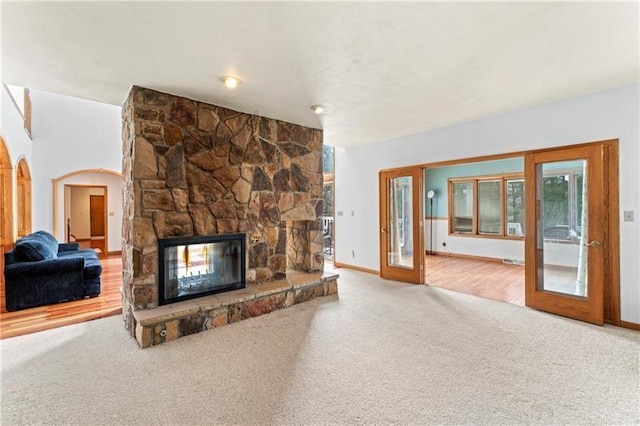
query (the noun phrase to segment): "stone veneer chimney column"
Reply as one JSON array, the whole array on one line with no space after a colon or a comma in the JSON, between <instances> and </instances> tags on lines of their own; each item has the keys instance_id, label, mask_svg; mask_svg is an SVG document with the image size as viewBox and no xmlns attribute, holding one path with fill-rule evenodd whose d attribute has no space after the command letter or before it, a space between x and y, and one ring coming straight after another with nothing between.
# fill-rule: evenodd
<instances>
[{"instance_id":1,"label":"stone veneer chimney column","mask_svg":"<svg viewBox=\"0 0 640 426\"><path fill-rule=\"evenodd\" d=\"M247 286L285 277L287 270L315 271L323 269L321 216L322 212L322 131L228 109L139 87L133 87L123 107L123 175L124 179L123 256L123 314L127 329L134 334L133 311L158 307L158 239L230 233L245 233L247 237Z\"/></svg>"}]
</instances>

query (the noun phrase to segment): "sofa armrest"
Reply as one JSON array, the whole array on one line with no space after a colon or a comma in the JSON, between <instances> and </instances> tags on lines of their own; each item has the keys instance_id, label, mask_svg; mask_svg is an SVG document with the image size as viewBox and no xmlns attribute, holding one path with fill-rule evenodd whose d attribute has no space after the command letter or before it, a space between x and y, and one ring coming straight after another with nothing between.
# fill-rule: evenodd
<instances>
[{"instance_id":1,"label":"sofa armrest","mask_svg":"<svg viewBox=\"0 0 640 426\"><path fill-rule=\"evenodd\" d=\"M86 260L80 256L70 256L68 257L29 262L19 262L9 265L5 265L5 278L9 279L14 278L36 277L78 271L82 271Z\"/></svg>"},{"instance_id":2,"label":"sofa armrest","mask_svg":"<svg viewBox=\"0 0 640 426\"><path fill-rule=\"evenodd\" d=\"M59 243L58 246L58 252L72 251L76 251L79 250L80 244L76 242L71 242L69 243Z\"/></svg>"}]
</instances>

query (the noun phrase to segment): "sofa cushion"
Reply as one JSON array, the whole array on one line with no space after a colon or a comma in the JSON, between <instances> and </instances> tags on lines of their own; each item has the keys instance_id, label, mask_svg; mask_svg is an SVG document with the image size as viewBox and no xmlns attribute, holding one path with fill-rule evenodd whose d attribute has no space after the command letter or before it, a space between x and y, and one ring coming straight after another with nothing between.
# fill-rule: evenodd
<instances>
[{"instance_id":1,"label":"sofa cushion","mask_svg":"<svg viewBox=\"0 0 640 426\"><path fill-rule=\"evenodd\" d=\"M58 256L60 258L75 257L80 257L84 258L83 279L88 280L98 278L100 277L102 271L102 267L99 259L96 253L93 249L81 249L76 251L64 251L59 253Z\"/></svg>"},{"instance_id":2,"label":"sofa cushion","mask_svg":"<svg viewBox=\"0 0 640 426\"><path fill-rule=\"evenodd\" d=\"M18 260L27 261L38 261L57 258L58 244L56 239L50 234L44 231L38 231L38 232L25 236L17 241L13 250L15 255Z\"/></svg>"}]
</instances>

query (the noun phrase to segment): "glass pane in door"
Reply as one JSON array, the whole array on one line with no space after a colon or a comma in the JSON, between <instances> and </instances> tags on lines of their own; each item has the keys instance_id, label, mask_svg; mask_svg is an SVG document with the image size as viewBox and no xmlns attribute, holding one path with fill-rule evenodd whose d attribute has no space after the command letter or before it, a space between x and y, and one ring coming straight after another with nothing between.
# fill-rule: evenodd
<instances>
[{"instance_id":1,"label":"glass pane in door","mask_svg":"<svg viewBox=\"0 0 640 426\"><path fill-rule=\"evenodd\" d=\"M389 204L388 209L389 213L388 234L388 265L396 267L413 268L413 241L412 194L413 178L410 176L402 176L404 177L391 178L389 182Z\"/></svg>"},{"instance_id":2,"label":"glass pane in door","mask_svg":"<svg viewBox=\"0 0 640 426\"><path fill-rule=\"evenodd\" d=\"M538 290L546 291L586 298L588 293L588 239L586 222L587 216L587 201L586 174L587 160L551 162L538 164L536 172L537 236L537 248L541 261L538 265Z\"/></svg>"}]
</instances>

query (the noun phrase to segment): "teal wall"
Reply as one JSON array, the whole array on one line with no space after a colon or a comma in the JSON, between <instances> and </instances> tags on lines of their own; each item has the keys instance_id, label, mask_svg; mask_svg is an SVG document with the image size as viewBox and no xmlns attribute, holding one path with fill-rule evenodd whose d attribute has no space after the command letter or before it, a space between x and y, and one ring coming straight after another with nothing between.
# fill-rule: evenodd
<instances>
[{"instance_id":1,"label":"teal wall","mask_svg":"<svg viewBox=\"0 0 640 426\"><path fill-rule=\"evenodd\" d=\"M524 158L520 157L510 159L482 162L428 169L426 170L425 181L425 217L431 217L430 200L426 198L426 192L432 190L436 190L436 196L433 202L434 217L448 217L448 179L453 178L489 175L496 175L510 173L524 173Z\"/></svg>"}]
</instances>

